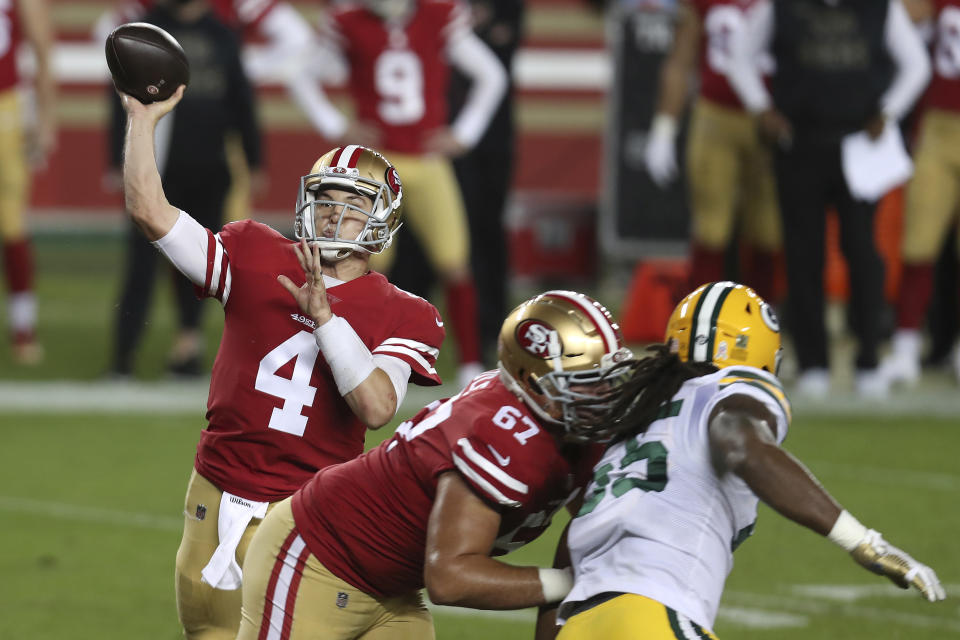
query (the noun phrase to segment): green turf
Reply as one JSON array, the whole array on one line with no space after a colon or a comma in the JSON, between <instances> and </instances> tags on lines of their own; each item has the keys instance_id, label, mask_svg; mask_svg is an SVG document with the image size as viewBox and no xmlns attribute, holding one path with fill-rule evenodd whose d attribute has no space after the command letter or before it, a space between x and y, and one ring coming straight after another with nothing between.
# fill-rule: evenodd
<instances>
[{"instance_id":1,"label":"green turf","mask_svg":"<svg viewBox=\"0 0 960 640\"><path fill-rule=\"evenodd\" d=\"M0 557L0 612L5 640L171 638L178 637L172 587L173 560L178 540L182 497L200 427L200 416L84 415L0 415L4 428L4 465L0 466L0 521L4 522ZM863 521L935 567L946 584L960 583L960 560L955 533L960 527L960 513L956 508L960 479L954 461L960 438L955 424L948 420L919 420L903 423L798 418L788 443L838 498ZM803 619L803 627L759 630L722 616L715 629L724 638L850 638L943 638L960 634L956 602L931 605L912 594L905 595L857 566L837 548L763 508L756 534L737 551L724 606ZM519 620L478 618L436 613L438 638L531 638L532 613ZM845 603L797 592L798 585L856 585L874 589L860 599ZM512 562L547 564L563 518L542 539L508 557Z\"/></svg>"},{"instance_id":2,"label":"green turf","mask_svg":"<svg viewBox=\"0 0 960 640\"><path fill-rule=\"evenodd\" d=\"M202 415L160 415L5 413L0 411L0 640L179 638L173 597L173 562L179 534L183 495L202 421ZM716 630L721 638L777 640L907 638L920 640L960 636L960 611L954 599L932 606L862 570L834 546L762 508L756 534L738 549ZM960 419L906 419L809 418L798 414L787 443L847 508L892 541L933 566L946 584L960 589L960 549L958 545L960 480L955 458L960 447ZM49 357L33 370L12 366L6 346L0 346L0 380L93 379L104 373L108 362L113 310L122 272L122 247L117 236L50 236L36 243L42 333ZM439 639L517 640L532 638L532 612L493 618L441 611L435 614ZM169 286L160 285L136 371L147 380L160 378L173 324ZM563 517L539 540L507 557L511 562L548 565ZM209 361L217 348L222 313L210 302L206 319ZM848 586L848 601L825 597L823 586ZM781 628L756 628L756 621L794 624ZM369 445L391 434L389 427L371 436ZM442 355L441 373L451 374L449 355Z\"/></svg>"}]
</instances>

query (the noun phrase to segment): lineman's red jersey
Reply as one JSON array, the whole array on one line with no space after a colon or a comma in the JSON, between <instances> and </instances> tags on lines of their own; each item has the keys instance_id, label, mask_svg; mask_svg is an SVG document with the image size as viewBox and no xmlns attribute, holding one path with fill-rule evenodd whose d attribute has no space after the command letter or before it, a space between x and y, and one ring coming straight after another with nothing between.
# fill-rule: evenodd
<instances>
[{"instance_id":1,"label":"lineman's red jersey","mask_svg":"<svg viewBox=\"0 0 960 640\"><path fill-rule=\"evenodd\" d=\"M293 249L293 243L271 228L248 219L226 225L219 234L208 233L206 284L199 293L224 301L225 320L221 342L212 371L207 416L209 425L201 434L195 465L198 472L221 489L255 501L275 501L289 496L322 467L357 457L363 450L365 428L341 396L313 336L314 322L301 314L296 302L276 279L282 273L298 284L305 279ZM381 274L371 272L356 279L328 287L327 293L333 313L346 319L371 351L403 359L412 367L412 380L419 384L440 384L434 365L444 334L436 309L425 300L394 287Z\"/></svg>"},{"instance_id":2,"label":"lineman's red jersey","mask_svg":"<svg viewBox=\"0 0 960 640\"><path fill-rule=\"evenodd\" d=\"M380 18L360 4L348 4L332 11L325 32L335 46L339 47L350 66L349 89L359 120L377 123L382 135L380 146L385 151L421 153L425 132L447 125L447 91L450 69L446 54L447 44L470 30L469 11L459 2L448 0L419 0L416 4L416 12L404 26L389 26Z\"/></svg>"},{"instance_id":3,"label":"lineman's red jersey","mask_svg":"<svg viewBox=\"0 0 960 640\"><path fill-rule=\"evenodd\" d=\"M294 496L292 506L296 527L309 549L326 568L345 581L369 594L392 596L422 588L426 531L440 473L455 471L478 495L502 514L502 524L491 555L501 555L538 537L548 526L554 513L579 492L589 479L603 447L566 445L561 449L557 439L540 425L528 408L503 385L496 370L476 378L461 394L445 402L435 402L398 428L393 438L354 460L322 470Z\"/></svg>"},{"instance_id":4,"label":"lineman's red jersey","mask_svg":"<svg viewBox=\"0 0 960 640\"><path fill-rule=\"evenodd\" d=\"M248 37L267 14L278 4L279 0L208 0L209 4L220 20L232 27L242 29ZM128 6L121 9L120 15L124 21L129 21L151 8L157 0L132 0Z\"/></svg>"},{"instance_id":5,"label":"lineman's red jersey","mask_svg":"<svg viewBox=\"0 0 960 640\"><path fill-rule=\"evenodd\" d=\"M960 0L935 0L935 35L933 45L933 74L923 106L950 111L960 111Z\"/></svg>"},{"instance_id":6,"label":"lineman's red jersey","mask_svg":"<svg viewBox=\"0 0 960 640\"><path fill-rule=\"evenodd\" d=\"M690 0L690 5L699 17L701 25L700 56L700 95L713 102L730 107L742 108L742 102L729 84L726 74L731 60L733 38L742 32L745 22L745 13L759 0Z\"/></svg>"},{"instance_id":7,"label":"lineman's red jersey","mask_svg":"<svg viewBox=\"0 0 960 640\"><path fill-rule=\"evenodd\" d=\"M21 36L19 18L17 8L17 0L8 0L4 2L0 0L0 91L6 90L16 86L19 80L17 69L17 51Z\"/></svg>"}]
</instances>

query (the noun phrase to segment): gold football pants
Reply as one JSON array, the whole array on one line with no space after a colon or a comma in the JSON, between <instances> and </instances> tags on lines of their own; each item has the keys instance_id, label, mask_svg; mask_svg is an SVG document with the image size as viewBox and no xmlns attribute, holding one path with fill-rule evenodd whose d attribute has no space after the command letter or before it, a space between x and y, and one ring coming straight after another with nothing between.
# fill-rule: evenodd
<instances>
[{"instance_id":1,"label":"gold football pants","mask_svg":"<svg viewBox=\"0 0 960 640\"><path fill-rule=\"evenodd\" d=\"M726 249L737 223L737 214L741 215L741 237L751 245L766 251L777 251L781 244L780 223L770 150L760 141L753 118L744 111L722 106L700 97L694 107L687 146L687 173L690 197L693 239L707 248L721 250Z\"/></svg>"},{"instance_id":2,"label":"gold football pants","mask_svg":"<svg viewBox=\"0 0 960 640\"><path fill-rule=\"evenodd\" d=\"M924 117L915 158L915 173L907 188L903 222L902 257L905 263L931 262L935 261L950 226L957 216L957 206L960 201L960 114L932 109Z\"/></svg>"},{"instance_id":3,"label":"gold football pants","mask_svg":"<svg viewBox=\"0 0 960 640\"><path fill-rule=\"evenodd\" d=\"M278 503L263 521L249 548L244 569L243 604L242 622L237 640L305 640L322 638L326 640L432 640L435 636L431 617L419 591L395 598L379 598L368 595L332 574L310 553L296 528L291 507L292 497Z\"/></svg>"},{"instance_id":4,"label":"gold football pants","mask_svg":"<svg viewBox=\"0 0 960 640\"><path fill-rule=\"evenodd\" d=\"M241 590L227 590L215 589L201 580L201 571L209 561L219 544L218 521L222 491L194 470L191 475L185 499L183 536L177 553L175 574L177 610L187 640L234 640L240 623ZM261 520L252 519L241 539L236 552L236 560L242 568L247 548Z\"/></svg>"},{"instance_id":5,"label":"gold football pants","mask_svg":"<svg viewBox=\"0 0 960 640\"><path fill-rule=\"evenodd\" d=\"M450 161L442 157L387 153L386 157L395 166L403 185L403 225L415 234L421 245L428 261L439 278L443 279L446 274L464 271L469 268L469 229L461 193ZM386 274L392 265L395 253L392 247L382 254L374 256L371 261L372 268ZM397 236L395 243L403 240Z\"/></svg>"}]
</instances>

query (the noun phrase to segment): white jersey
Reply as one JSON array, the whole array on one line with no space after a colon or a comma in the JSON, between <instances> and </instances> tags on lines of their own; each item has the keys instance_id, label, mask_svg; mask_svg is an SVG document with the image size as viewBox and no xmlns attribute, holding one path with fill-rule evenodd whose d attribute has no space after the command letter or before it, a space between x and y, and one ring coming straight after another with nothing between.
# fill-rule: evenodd
<instances>
[{"instance_id":1,"label":"white jersey","mask_svg":"<svg viewBox=\"0 0 960 640\"><path fill-rule=\"evenodd\" d=\"M725 581L733 565L732 551L754 530L758 500L743 480L731 473L718 477L711 463L707 425L711 411L722 398L741 393L762 401L776 417L778 443L784 439L790 419L790 405L776 376L752 367L731 367L686 382L645 433L613 444L594 468L594 478L587 491L583 507L570 526L568 540L575 573L575 585L560 607L558 619L562 624L575 604L603 592L622 592L648 596L702 626L712 629Z\"/></svg>"}]
</instances>

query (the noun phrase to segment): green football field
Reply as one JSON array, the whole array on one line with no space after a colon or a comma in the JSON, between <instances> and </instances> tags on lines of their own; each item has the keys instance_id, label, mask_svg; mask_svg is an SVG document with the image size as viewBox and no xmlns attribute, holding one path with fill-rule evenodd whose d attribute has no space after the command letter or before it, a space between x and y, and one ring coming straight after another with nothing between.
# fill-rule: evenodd
<instances>
[{"instance_id":1,"label":"green football field","mask_svg":"<svg viewBox=\"0 0 960 640\"><path fill-rule=\"evenodd\" d=\"M161 285L137 370L144 382L131 385L101 382L108 358L113 306L121 271L116 236L46 236L38 244L41 329L47 349L46 363L34 369L14 368L4 345L0 351L0 631L1 640L180 638L173 598L173 564L181 524L182 499L202 421L205 382L172 384L163 380L163 362L172 324L168 288ZM883 406L864 407L841 402L827 407L797 406L787 448L804 460L836 498L864 522L936 569L951 596L960 592L960 471L956 462L960 444L960 417L955 390L942 384L934 390L901 395ZM805 640L960 637L960 606L954 596L934 606L861 569L839 549L762 507L755 535L738 549L715 630L721 638ZM534 613L436 609L438 638L511 640L532 637ZM511 562L548 565L561 521L544 538L508 557ZM208 308L209 353L214 354L221 315L215 303ZM400 414L407 417L433 393L415 392ZM369 444L389 435L389 428L375 434Z\"/></svg>"}]
</instances>

